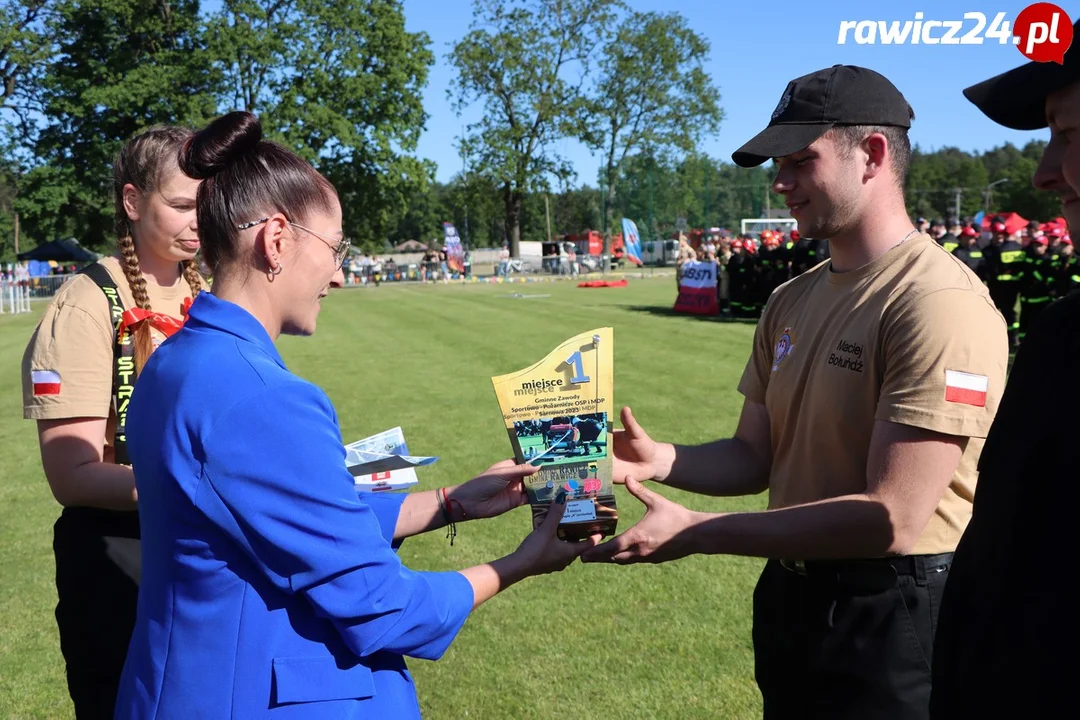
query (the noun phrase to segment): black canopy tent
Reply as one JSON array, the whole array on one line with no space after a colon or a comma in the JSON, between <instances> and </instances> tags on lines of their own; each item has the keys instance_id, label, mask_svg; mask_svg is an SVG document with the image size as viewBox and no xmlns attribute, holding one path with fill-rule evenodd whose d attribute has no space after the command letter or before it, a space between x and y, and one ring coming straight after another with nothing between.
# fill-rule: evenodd
<instances>
[{"instance_id":1,"label":"black canopy tent","mask_svg":"<svg viewBox=\"0 0 1080 720\"><path fill-rule=\"evenodd\" d=\"M78 241L72 238L67 238L49 242L17 255L17 259L21 261L25 260L54 261L61 263L72 262L81 263L97 261L99 255L81 245Z\"/></svg>"}]
</instances>

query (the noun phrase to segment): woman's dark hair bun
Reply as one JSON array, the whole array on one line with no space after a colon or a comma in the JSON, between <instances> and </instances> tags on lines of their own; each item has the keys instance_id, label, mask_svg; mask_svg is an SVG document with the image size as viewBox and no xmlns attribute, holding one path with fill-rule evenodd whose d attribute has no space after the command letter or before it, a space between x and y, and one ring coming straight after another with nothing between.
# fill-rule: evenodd
<instances>
[{"instance_id":1,"label":"woman's dark hair bun","mask_svg":"<svg viewBox=\"0 0 1080 720\"><path fill-rule=\"evenodd\" d=\"M221 116L191 138L186 144L180 154L179 167L184 174L195 179L206 179L214 176L254 149L262 139L262 129L258 118L253 113L238 111Z\"/></svg>"}]
</instances>

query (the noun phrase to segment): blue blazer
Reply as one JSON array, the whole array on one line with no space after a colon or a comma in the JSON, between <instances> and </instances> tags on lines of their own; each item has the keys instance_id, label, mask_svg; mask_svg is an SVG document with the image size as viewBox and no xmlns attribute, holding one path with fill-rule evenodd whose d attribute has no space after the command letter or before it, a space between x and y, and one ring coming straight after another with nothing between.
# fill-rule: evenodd
<instances>
[{"instance_id":1,"label":"blue blazer","mask_svg":"<svg viewBox=\"0 0 1080 720\"><path fill-rule=\"evenodd\" d=\"M472 585L458 572L414 572L403 566L391 541L404 495L358 494L345 464L345 453L334 409L323 391L289 372L264 328L244 309L203 292L192 305L186 325L154 353L137 381L127 420L128 441L139 497L143 564L137 618L117 702L116 718L419 718L415 685L403 657L437 659L445 652L473 607Z\"/></svg>"}]
</instances>

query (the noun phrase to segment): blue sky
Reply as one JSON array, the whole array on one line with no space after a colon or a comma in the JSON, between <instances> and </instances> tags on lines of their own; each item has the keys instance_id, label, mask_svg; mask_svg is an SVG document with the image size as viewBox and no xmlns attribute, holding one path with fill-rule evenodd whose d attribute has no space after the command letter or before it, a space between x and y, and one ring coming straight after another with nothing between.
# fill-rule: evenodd
<instances>
[{"instance_id":1,"label":"blue sky","mask_svg":"<svg viewBox=\"0 0 1080 720\"><path fill-rule=\"evenodd\" d=\"M802 0L743 1L739 0L688 0L681 3L627 0L635 10L668 12L676 8L712 45L708 70L720 92L725 118L718 132L704 140L702 151L729 162L731 153L765 126L789 79L838 63L867 66L887 76L907 98L917 114L910 133L913 141L925 151L952 145L970 151L983 150L1009 142L1020 145L1031 139L1048 138L1048 131L1020 132L1007 130L989 121L962 96L962 89L1027 61L1014 46L987 39L980 45L857 45L852 37L844 46L836 42L842 20L914 21L921 10L925 20L963 20L960 36L975 28L975 20L964 20L964 12L981 11L989 24L1000 11L1011 24L1027 2L973 0L897 1L885 5L843 0L815 3ZM463 124L477 117L478 107L458 118L446 93L455 76L446 59L454 42L467 33L473 14L470 0L404 0L407 29L429 33L436 58L424 95L425 108L430 117L416 153L438 163L437 180L446 181L462 167L455 146L455 137L461 134ZM574 163L579 182L594 184L600 160L575 142L565 141L561 150ZM1077 9L1057 1L1075 17Z\"/></svg>"}]
</instances>

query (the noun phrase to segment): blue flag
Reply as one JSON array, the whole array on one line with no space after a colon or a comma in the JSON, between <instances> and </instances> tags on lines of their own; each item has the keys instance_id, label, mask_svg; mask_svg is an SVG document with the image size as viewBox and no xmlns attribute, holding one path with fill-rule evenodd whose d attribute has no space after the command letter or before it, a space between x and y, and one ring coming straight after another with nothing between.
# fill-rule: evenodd
<instances>
[{"instance_id":1,"label":"blue flag","mask_svg":"<svg viewBox=\"0 0 1080 720\"><path fill-rule=\"evenodd\" d=\"M627 258L632 262L639 266L643 265L641 254L641 244L639 234L635 224L632 220L623 217L622 221L624 245L626 249Z\"/></svg>"}]
</instances>

